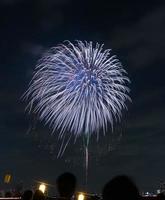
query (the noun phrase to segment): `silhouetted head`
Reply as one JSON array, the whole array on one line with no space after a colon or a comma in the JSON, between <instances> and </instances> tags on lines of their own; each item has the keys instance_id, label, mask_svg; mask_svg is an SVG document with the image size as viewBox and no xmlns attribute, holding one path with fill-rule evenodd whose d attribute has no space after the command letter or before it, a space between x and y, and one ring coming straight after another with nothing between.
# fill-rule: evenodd
<instances>
[{"instance_id":1,"label":"silhouetted head","mask_svg":"<svg viewBox=\"0 0 165 200\"><path fill-rule=\"evenodd\" d=\"M33 196L33 200L45 200L45 196L42 191L38 190L36 190Z\"/></svg>"},{"instance_id":2,"label":"silhouetted head","mask_svg":"<svg viewBox=\"0 0 165 200\"><path fill-rule=\"evenodd\" d=\"M62 174L57 178L56 182L57 186L57 187L60 197L69 198L71 198L73 195L75 191L76 185L76 177L71 173L67 172Z\"/></svg>"},{"instance_id":3,"label":"silhouetted head","mask_svg":"<svg viewBox=\"0 0 165 200\"><path fill-rule=\"evenodd\" d=\"M165 194L164 193L160 193L157 195L157 199L160 200L165 200Z\"/></svg>"},{"instance_id":4,"label":"silhouetted head","mask_svg":"<svg viewBox=\"0 0 165 200\"><path fill-rule=\"evenodd\" d=\"M12 193L9 191L8 190L5 194L5 197L12 197Z\"/></svg>"},{"instance_id":5,"label":"silhouetted head","mask_svg":"<svg viewBox=\"0 0 165 200\"><path fill-rule=\"evenodd\" d=\"M25 190L22 196L22 200L31 200L33 195L33 192L30 190Z\"/></svg>"},{"instance_id":6,"label":"silhouetted head","mask_svg":"<svg viewBox=\"0 0 165 200\"><path fill-rule=\"evenodd\" d=\"M140 197L139 192L135 184L131 179L131 178L125 175L120 175L115 177L111 180L104 186L102 194L103 198L103 200L119 200L123 199L130 200L138 200Z\"/></svg>"}]
</instances>

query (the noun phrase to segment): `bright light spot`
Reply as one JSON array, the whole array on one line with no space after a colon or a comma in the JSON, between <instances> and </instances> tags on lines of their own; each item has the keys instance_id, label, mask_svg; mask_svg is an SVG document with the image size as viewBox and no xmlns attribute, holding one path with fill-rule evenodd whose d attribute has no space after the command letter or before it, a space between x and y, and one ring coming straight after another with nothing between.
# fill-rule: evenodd
<instances>
[{"instance_id":1,"label":"bright light spot","mask_svg":"<svg viewBox=\"0 0 165 200\"><path fill-rule=\"evenodd\" d=\"M46 187L46 186L43 182L41 185L40 183L39 190L42 191L44 193L45 193Z\"/></svg>"},{"instance_id":2,"label":"bright light spot","mask_svg":"<svg viewBox=\"0 0 165 200\"><path fill-rule=\"evenodd\" d=\"M78 200L84 200L85 198L85 197L81 192L78 196Z\"/></svg>"},{"instance_id":3,"label":"bright light spot","mask_svg":"<svg viewBox=\"0 0 165 200\"><path fill-rule=\"evenodd\" d=\"M8 183L7 184L11 182L11 177L12 179L11 174L6 174L4 178L4 183Z\"/></svg>"}]
</instances>

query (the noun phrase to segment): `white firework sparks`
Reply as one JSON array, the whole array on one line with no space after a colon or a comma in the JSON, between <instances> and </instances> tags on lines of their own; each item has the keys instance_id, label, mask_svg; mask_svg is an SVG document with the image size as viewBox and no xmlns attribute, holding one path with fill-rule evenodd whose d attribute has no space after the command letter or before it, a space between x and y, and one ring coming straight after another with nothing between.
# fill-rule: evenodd
<instances>
[{"instance_id":1,"label":"white firework sparks","mask_svg":"<svg viewBox=\"0 0 165 200\"><path fill-rule=\"evenodd\" d=\"M129 93L129 89L127 86L129 79L126 75L126 71L124 70L120 61L113 55L111 55L111 49L103 50L103 45L97 44L93 46L92 42L87 42L77 41L76 44L69 42L60 45L52 49L42 57L37 66L28 90L25 95L28 101L28 109L38 114L39 119L50 125L53 131L60 130L59 137L63 138L68 132L73 134L75 138L83 134L89 138L91 134L96 133L98 137L100 128L105 132L109 122L113 129L113 122L121 118L122 110L127 108L126 105L126 101L130 100Z\"/></svg>"}]
</instances>

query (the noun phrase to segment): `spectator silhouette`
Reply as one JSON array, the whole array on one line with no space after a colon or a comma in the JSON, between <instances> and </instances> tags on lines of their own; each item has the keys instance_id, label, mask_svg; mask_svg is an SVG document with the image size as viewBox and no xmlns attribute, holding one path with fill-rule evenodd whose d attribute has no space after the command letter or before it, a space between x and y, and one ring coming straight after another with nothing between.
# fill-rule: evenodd
<instances>
[{"instance_id":1,"label":"spectator silhouette","mask_svg":"<svg viewBox=\"0 0 165 200\"><path fill-rule=\"evenodd\" d=\"M165 194L164 193L160 193L157 195L157 199L160 200L165 200Z\"/></svg>"},{"instance_id":2,"label":"spectator silhouette","mask_svg":"<svg viewBox=\"0 0 165 200\"><path fill-rule=\"evenodd\" d=\"M107 183L104 187L102 192L103 200L120 200L124 199L129 200L139 200L140 198L139 192L135 184L130 177L129 177L125 175L120 175L115 177Z\"/></svg>"},{"instance_id":3,"label":"spectator silhouette","mask_svg":"<svg viewBox=\"0 0 165 200\"><path fill-rule=\"evenodd\" d=\"M34 193L30 190L25 190L23 194L21 199L24 200L32 200L33 194Z\"/></svg>"},{"instance_id":4,"label":"spectator silhouette","mask_svg":"<svg viewBox=\"0 0 165 200\"><path fill-rule=\"evenodd\" d=\"M76 186L76 182L77 184L76 178L72 173L66 172L62 174L57 178L57 180L56 181L58 193L59 193L60 198L65 199L71 199L75 192Z\"/></svg>"},{"instance_id":5,"label":"spectator silhouette","mask_svg":"<svg viewBox=\"0 0 165 200\"><path fill-rule=\"evenodd\" d=\"M3 192L1 190L0 192L0 198L4 197L3 196Z\"/></svg>"},{"instance_id":6,"label":"spectator silhouette","mask_svg":"<svg viewBox=\"0 0 165 200\"><path fill-rule=\"evenodd\" d=\"M5 197L8 198L12 197L12 193L9 191L8 190L5 194Z\"/></svg>"},{"instance_id":7,"label":"spectator silhouette","mask_svg":"<svg viewBox=\"0 0 165 200\"><path fill-rule=\"evenodd\" d=\"M42 191L38 190L36 190L33 196L33 200L45 200L45 196Z\"/></svg>"}]
</instances>

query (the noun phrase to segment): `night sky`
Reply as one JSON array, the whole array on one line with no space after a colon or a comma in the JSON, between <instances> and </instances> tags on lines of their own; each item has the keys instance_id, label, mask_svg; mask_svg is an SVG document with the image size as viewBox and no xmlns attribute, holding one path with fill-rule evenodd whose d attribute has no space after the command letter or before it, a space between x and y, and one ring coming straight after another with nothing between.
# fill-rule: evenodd
<instances>
[{"instance_id":1,"label":"night sky","mask_svg":"<svg viewBox=\"0 0 165 200\"><path fill-rule=\"evenodd\" d=\"M164 90L165 58L165 3L158 1L106 0L86 0L82 1L76 0L0 0L0 64L1 68L0 79L1 90L0 91L0 134L1 138L0 149L0 184L3 188L3 177L5 173L12 173L12 185L23 181L25 188L35 184L35 181L45 181L50 184L54 185L57 176L64 171L71 171L78 177L78 187L83 189L84 179L84 158L82 142L82 137L74 144L74 140L69 144L63 157L59 159L56 158L59 145L56 135L52 137L51 132L48 126L44 126L42 122L37 121L36 116L28 115L25 111L26 103L21 100L21 96L26 90L31 79L37 61L46 50L66 40L74 41L75 40L90 41L104 43L106 48L111 48L121 61L131 80L130 88L131 92L132 103L128 103L128 111L123 113L123 117L121 123L116 123L114 133L109 130L105 137L100 132L100 140L97 142L94 136L91 140L89 147L90 155L88 191L94 192L101 191L104 183L114 176L120 174L127 174L132 176L141 191L151 191L156 190L161 180L165 180L165 108L164 104L165 96Z\"/></svg>"}]
</instances>

